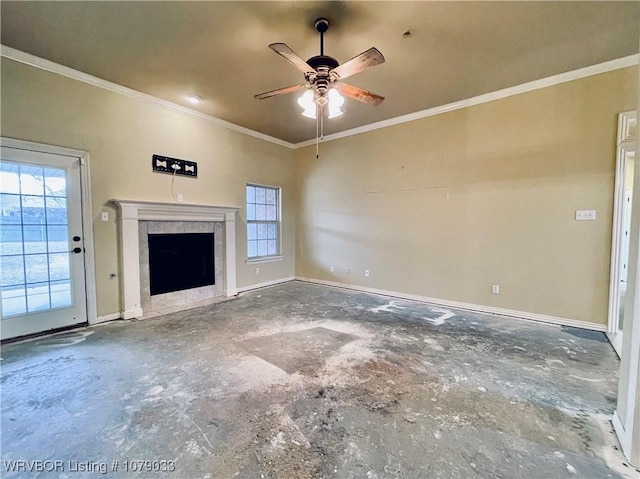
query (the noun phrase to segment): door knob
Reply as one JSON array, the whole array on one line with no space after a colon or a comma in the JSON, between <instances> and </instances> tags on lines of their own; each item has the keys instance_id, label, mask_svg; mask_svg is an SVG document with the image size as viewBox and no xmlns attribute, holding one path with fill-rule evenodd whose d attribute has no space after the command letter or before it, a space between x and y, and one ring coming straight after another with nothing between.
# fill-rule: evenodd
<instances>
[{"instance_id":1,"label":"door knob","mask_svg":"<svg viewBox=\"0 0 640 479\"><path fill-rule=\"evenodd\" d=\"M74 242L77 242L81 240L81 237L79 236L73 236L73 238L72 238Z\"/></svg>"},{"instance_id":2,"label":"door knob","mask_svg":"<svg viewBox=\"0 0 640 479\"><path fill-rule=\"evenodd\" d=\"M82 252L82 248L78 247L77 247L72 250L73 253L77 254Z\"/></svg>"}]
</instances>

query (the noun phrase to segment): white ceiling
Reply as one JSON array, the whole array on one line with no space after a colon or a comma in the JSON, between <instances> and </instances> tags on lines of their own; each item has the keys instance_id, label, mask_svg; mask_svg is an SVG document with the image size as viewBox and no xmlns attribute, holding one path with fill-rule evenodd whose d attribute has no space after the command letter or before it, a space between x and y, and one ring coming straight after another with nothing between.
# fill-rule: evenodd
<instances>
[{"instance_id":1,"label":"white ceiling","mask_svg":"<svg viewBox=\"0 0 640 479\"><path fill-rule=\"evenodd\" d=\"M315 137L315 121L303 118L296 103L298 93L258 101L252 95L304 81L302 74L267 47L269 43L285 42L304 59L319 54L319 37L312 24L317 17L326 17L332 22L325 39L325 52L342 63L374 45L383 53L387 62L349 78L346 82L387 97L381 106L374 107L347 99L344 116L325 122L325 132L329 134L384 120L637 53L640 34L640 2L332 2L113 2L33 2L4 0L0 3L2 44L230 122L295 144ZM195 107L185 97L194 92L205 100ZM403 39L403 32L412 29L415 35Z\"/></svg>"}]
</instances>

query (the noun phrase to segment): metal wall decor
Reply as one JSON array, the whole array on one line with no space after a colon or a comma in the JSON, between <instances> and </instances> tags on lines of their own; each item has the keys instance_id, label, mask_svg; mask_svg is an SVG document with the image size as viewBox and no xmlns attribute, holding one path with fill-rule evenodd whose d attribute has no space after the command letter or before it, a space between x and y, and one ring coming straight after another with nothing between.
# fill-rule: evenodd
<instances>
[{"instance_id":1,"label":"metal wall decor","mask_svg":"<svg viewBox=\"0 0 640 479\"><path fill-rule=\"evenodd\" d=\"M197 177L197 163L195 162L168 157L154 154L152 157L152 167L153 171L168 173L174 175L181 175L193 177Z\"/></svg>"}]
</instances>

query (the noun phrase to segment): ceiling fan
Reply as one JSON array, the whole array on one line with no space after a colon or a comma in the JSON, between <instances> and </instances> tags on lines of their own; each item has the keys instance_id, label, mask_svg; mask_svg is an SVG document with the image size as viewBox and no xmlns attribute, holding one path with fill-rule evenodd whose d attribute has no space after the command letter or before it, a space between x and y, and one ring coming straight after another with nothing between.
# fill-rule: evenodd
<instances>
[{"instance_id":1,"label":"ceiling fan","mask_svg":"<svg viewBox=\"0 0 640 479\"><path fill-rule=\"evenodd\" d=\"M305 89L304 95L298 100L299 105L305 109L302 115L316 119L317 109L323 114L324 108L328 103L328 117L332 118L341 114L340 107L344 101L338 92L345 96L373 106L378 106L385 98L375 93L341 82L346 78L385 61L383 55L375 48L370 48L341 65L332 57L324 54L324 33L329 29L329 21L325 18L318 18L314 24L315 28L320 34L320 54L305 61L288 46L284 43L273 43L268 46L289 62L304 74L306 82L258 94L255 98L260 100Z\"/></svg>"}]
</instances>

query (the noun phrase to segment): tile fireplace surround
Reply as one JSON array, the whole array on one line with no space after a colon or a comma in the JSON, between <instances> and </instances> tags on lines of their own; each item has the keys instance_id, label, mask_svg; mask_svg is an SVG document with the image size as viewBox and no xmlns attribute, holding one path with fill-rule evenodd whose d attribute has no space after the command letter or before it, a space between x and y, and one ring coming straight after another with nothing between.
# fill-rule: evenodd
<instances>
[{"instance_id":1,"label":"tile fireplace surround","mask_svg":"<svg viewBox=\"0 0 640 479\"><path fill-rule=\"evenodd\" d=\"M119 229L121 318L126 319L141 317L148 311L143 311L140 258L140 231L146 229L139 224L143 222L172 222L181 224L179 228L189 228L188 223L218 223L222 226L224 241L216 240L216 246L223 244L222 260L223 270L221 275L216 274L216 283L222 277L222 295L229 297L237 294L236 284L235 215L240 207L218 206L181 203L171 203L114 199L110 201L119 209L118 222ZM149 307L150 301L146 298L145 304ZM216 284L217 290L221 286ZM215 228L217 233L220 228Z\"/></svg>"}]
</instances>

